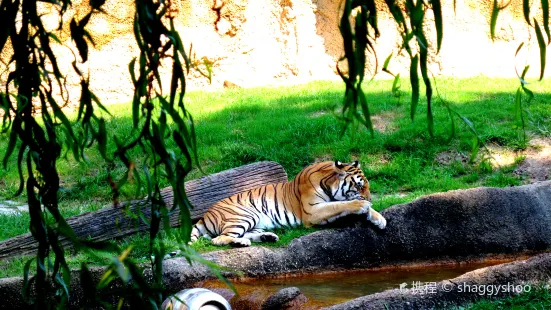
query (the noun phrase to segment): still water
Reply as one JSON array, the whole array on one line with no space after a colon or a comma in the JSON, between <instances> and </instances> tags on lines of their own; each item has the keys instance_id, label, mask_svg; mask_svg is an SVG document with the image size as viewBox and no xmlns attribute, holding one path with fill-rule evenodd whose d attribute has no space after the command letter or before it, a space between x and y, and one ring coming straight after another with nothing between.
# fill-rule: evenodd
<instances>
[{"instance_id":1,"label":"still water","mask_svg":"<svg viewBox=\"0 0 551 310\"><path fill-rule=\"evenodd\" d=\"M470 271L492 265L488 263L474 263L448 266L433 266L420 268L385 270L364 270L340 272L323 274L314 274L295 277L259 279L243 281L231 281L241 295L269 296L282 288L293 286L298 287L309 300L321 306L327 306L348 301L355 298L391 289L398 289L403 282L411 289L413 281L422 283L435 282L456 277ZM225 287L216 281L210 281L202 284L206 287Z\"/></svg>"}]
</instances>

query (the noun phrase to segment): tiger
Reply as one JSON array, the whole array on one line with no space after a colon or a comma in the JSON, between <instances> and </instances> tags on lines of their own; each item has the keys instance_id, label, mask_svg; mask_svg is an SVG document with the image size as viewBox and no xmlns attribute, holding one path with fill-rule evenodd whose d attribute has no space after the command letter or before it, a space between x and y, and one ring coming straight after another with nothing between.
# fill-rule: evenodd
<instances>
[{"instance_id":1,"label":"tiger","mask_svg":"<svg viewBox=\"0 0 551 310\"><path fill-rule=\"evenodd\" d=\"M327 161L310 165L299 172L295 179L290 182L264 185L232 196L215 203L192 228L190 245L201 237L210 239L213 245L229 245L237 247L244 247L251 246L251 242L275 242L280 239L275 233L267 231L276 228L287 228L301 225L308 227L327 224L339 218L349 214L367 214L367 219L380 229L385 229L387 221L383 216L372 208L371 197L369 183L360 167L360 163L356 161L349 163Z\"/></svg>"}]
</instances>

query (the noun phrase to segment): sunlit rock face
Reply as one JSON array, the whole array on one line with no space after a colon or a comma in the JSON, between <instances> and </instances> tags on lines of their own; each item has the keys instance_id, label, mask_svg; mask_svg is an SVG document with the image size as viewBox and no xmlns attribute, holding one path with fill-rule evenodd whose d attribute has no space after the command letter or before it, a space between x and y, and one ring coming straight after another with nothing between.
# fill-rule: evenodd
<instances>
[{"instance_id":1,"label":"sunlit rock face","mask_svg":"<svg viewBox=\"0 0 551 310\"><path fill-rule=\"evenodd\" d=\"M246 87L302 83L314 80L338 79L335 62L343 55L342 40L338 27L341 1L325 0L216 0L212 1L192 0L173 0L169 11L175 16L175 27L179 30L188 52L192 48L193 63L199 66L203 73L207 73L206 65L212 69L212 80L197 71L192 71L187 75L188 89L216 89L224 87ZM444 37L442 49L438 52L432 47L429 54L429 68L433 75L462 77L482 75L497 77L516 77L515 64L522 70L527 61L531 65L530 76L539 75L539 51L534 33L530 35L522 13L522 1L515 1L500 13L496 29L496 39L493 43L488 32L492 2L479 0L457 1L443 1ZM90 73L92 90L105 103L131 101L133 89L127 65L138 53L133 32L134 2L108 0L103 8L108 14L95 14L89 25L89 31L95 42L95 46L90 45L89 61L80 68ZM383 1L379 1L379 25L381 33L375 44L379 65L376 71L376 57L369 56L367 67L368 74L374 74L389 54L395 53L388 69L407 78L409 59L405 53L397 55L401 40L395 24ZM77 51L57 46L54 50L60 57L60 65L66 74L72 71L71 62L80 60ZM50 4L40 3L47 29L56 29L58 21ZM78 75L70 73L68 80L70 99L74 103L80 96ZM68 21L75 15L80 20L89 10L88 1L74 1L74 9L68 13ZM428 10L425 25L428 39L434 48L436 39L432 11ZM163 82L168 87L171 65L167 62L161 70ZM60 41L70 43L68 26L58 34ZM1 56L3 61L7 61L13 51L8 44ZM527 41L516 59L514 54L522 41ZM391 78L387 73L379 73L376 78ZM0 78L0 85L8 78L5 71ZM541 18L535 5L532 9L535 17ZM341 63L341 68L346 71L346 65Z\"/></svg>"}]
</instances>

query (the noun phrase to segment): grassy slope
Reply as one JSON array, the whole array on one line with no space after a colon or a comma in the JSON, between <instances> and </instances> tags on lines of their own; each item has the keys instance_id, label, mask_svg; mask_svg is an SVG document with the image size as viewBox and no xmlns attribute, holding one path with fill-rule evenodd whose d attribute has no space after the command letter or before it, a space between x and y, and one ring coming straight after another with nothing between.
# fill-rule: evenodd
<instances>
[{"instance_id":1,"label":"grassy slope","mask_svg":"<svg viewBox=\"0 0 551 310\"><path fill-rule=\"evenodd\" d=\"M551 309L551 290L542 287L538 288L535 287L528 292L501 300L483 300L463 308L454 308L454 310L466 309L473 310L523 310L521 309L540 310Z\"/></svg>"},{"instance_id":2,"label":"grassy slope","mask_svg":"<svg viewBox=\"0 0 551 310\"><path fill-rule=\"evenodd\" d=\"M435 161L435 156L444 150L468 154L472 143L472 136L463 124L456 120L458 137L449 144L450 123L445 108L437 101L435 105L435 138L431 139L426 131L425 102L420 104L415 122L409 120L409 96L407 89L400 101L390 95L391 81L373 81L367 88L372 114L386 121L386 126L393 129L386 132L376 132L373 139L363 127L354 135L340 135L341 128L334 115L343 97L343 85L339 82L318 82L300 86L277 88L238 89L216 92L191 92L185 96L187 104L196 121L200 160L204 170L211 173L261 160L272 160L281 163L291 178L307 164L317 161L338 159L342 161L360 160L376 197L375 208L380 210L391 205L409 201L429 193L480 186L507 186L520 184L524 181L512 173L514 166L491 170L487 165L469 164L457 161L444 166ZM439 92L452 104L454 109L473 122L482 139L513 149L523 147L523 143L514 127L513 99L518 81L513 80L476 78L467 80L445 79L438 81ZM78 163L70 159L59 163L63 189L60 194L62 212L67 216L97 209L109 204L110 192L106 179L105 167L95 149L88 151L89 161ZM551 83L547 81L532 86L537 96L528 107L531 131L537 134L549 134L551 127L550 93L544 93ZM108 124L108 130L121 138L131 135L131 116L127 105L111 105L110 110L115 117ZM28 231L28 215L16 216L0 215L0 241ZM0 171L0 199L9 197L17 189L18 181L15 158L11 158L8 171ZM122 245L134 244L133 257L144 261L147 251L147 239L142 235L122 241ZM23 259L14 259L0 266L0 275L21 274ZM99 263L99 259L87 254L79 254L69 261L76 266L83 261ZM307 232L298 230L290 233L275 246L287 244L291 238ZM0 135L0 150L5 149L7 135ZM198 251L213 250L205 243L195 246ZM124 193L126 198L133 197L135 190L129 186ZM125 170L119 164L115 171L116 176L121 176ZM169 238L169 246L176 248L176 240ZM142 155L137 152L134 155L138 164ZM191 178L200 177L200 172L193 171ZM15 198L24 201L24 197Z\"/></svg>"}]
</instances>

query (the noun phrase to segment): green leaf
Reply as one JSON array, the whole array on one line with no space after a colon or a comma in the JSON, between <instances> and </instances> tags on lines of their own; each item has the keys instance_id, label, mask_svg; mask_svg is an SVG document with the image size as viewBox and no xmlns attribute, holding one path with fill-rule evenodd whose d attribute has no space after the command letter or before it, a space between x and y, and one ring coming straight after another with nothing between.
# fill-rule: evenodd
<instances>
[{"instance_id":1,"label":"green leaf","mask_svg":"<svg viewBox=\"0 0 551 310\"><path fill-rule=\"evenodd\" d=\"M495 38L495 29L499 12L500 10L497 0L493 0L491 19L490 23L491 37L493 41Z\"/></svg>"},{"instance_id":2,"label":"green leaf","mask_svg":"<svg viewBox=\"0 0 551 310\"><path fill-rule=\"evenodd\" d=\"M6 133L11 127L12 122L12 118L10 112L10 103L8 100L8 95L6 95L0 92L0 109L2 109L4 114L2 118L2 127L0 131L0 134Z\"/></svg>"},{"instance_id":3,"label":"green leaf","mask_svg":"<svg viewBox=\"0 0 551 310\"><path fill-rule=\"evenodd\" d=\"M543 36L542 32L536 19L534 19L535 29L538 43L540 51L540 78L538 79L542 80L544 75L545 68L546 62L546 45Z\"/></svg>"},{"instance_id":4,"label":"green leaf","mask_svg":"<svg viewBox=\"0 0 551 310\"><path fill-rule=\"evenodd\" d=\"M201 173L205 174L200 164L197 149L198 151L196 136L195 126L191 114L189 115L190 119L190 127L191 141L192 151L197 167Z\"/></svg>"},{"instance_id":5,"label":"green leaf","mask_svg":"<svg viewBox=\"0 0 551 310\"><path fill-rule=\"evenodd\" d=\"M406 7L408 11L410 19L410 23L412 27L412 29L420 27L424 18L424 8L423 1L418 1L406 0Z\"/></svg>"},{"instance_id":6,"label":"green leaf","mask_svg":"<svg viewBox=\"0 0 551 310\"><path fill-rule=\"evenodd\" d=\"M361 9L361 12L356 15L355 30L355 36L354 57L357 62L357 71L355 72L350 71L349 75L359 75L358 83L362 82L364 78L365 67L366 61L366 49L368 44L367 15L367 11Z\"/></svg>"},{"instance_id":7,"label":"green leaf","mask_svg":"<svg viewBox=\"0 0 551 310\"><path fill-rule=\"evenodd\" d=\"M443 37L443 25L442 10L442 6L440 0L433 0L431 1L433 12L434 12L435 24L437 35L437 49L438 53L440 51Z\"/></svg>"},{"instance_id":8,"label":"green leaf","mask_svg":"<svg viewBox=\"0 0 551 310\"><path fill-rule=\"evenodd\" d=\"M516 73L518 78L521 83L522 86L529 84L530 83L526 81L525 77L529 69L529 65L525 66L521 75L518 74L518 70Z\"/></svg>"},{"instance_id":9,"label":"green leaf","mask_svg":"<svg viewBox=\"0 0 551 310\"><path fill-rule=\"evenodd\" d=\"M392 92L393 96L398 98L399 97L401 96L400 89L400 74L397 74L394 78L393 84L392 87Z\"/></svg>"},{"instance_id":10,"label":"green leaf","mask_svg":"<svg viewBox=\"0 0 551 310\"><path fill-rule=\"evenodd\" d=\"M25 264L23 270L23 276L24 274L23 280L22 295L25 300L29 300L31 287L31 281L29 281L29 276L30 266L33 260L37 259L35 258L30 258Z\"/></svg>"},{"instance_id":11,"label":"green leaf","mask_svg":"<svg viewBox=\"0 0 551 310\"><path fill-rule=\"evenodd\" d=\"M444 102L445 106L448 112L448 115L450 119L450 135L448 139L447 138L447 143L450 143L455 136L456 135L455 120L454 115L454 111L453 111L448 103L445 103L443 99L442 102Z\"/></svg>"},{"instance_id":12,"label":"green leaf","mask_svg":"<svg viewBox=\"0 0 551 310\"><path fill-rule=\"evenodd\" d=\"M172 77L171 81L170 96L170 110L168 111L172 111L174 107L174 103L176 99L178 86L178 82L181 81L182 85L185 85L185 80L183 70L178 56L174 54L173 60Z\"/></svg>"},{"instance_id":13,"label":"green leaf","mask_svg":"<svg viewBox=\"0 0 551 310\"><path fill-rule=\"evenodd\" d=\"M135 38L139 48L141 49L139 50L143 50L144 46L144 44L141 33L139 25L138 17L134 19L133 27ZM136 15L137 17L137 14Z\"/></svg>"},{"instance_id":14,"label":"green leaf","mask_svg":"<svg viewBox=\"0 0 551 310\"><path fill-rule=\"evenodd\" d=\"M371 26L374 30L375 32L375 36L379 38L380 34L378 27L377 16L377 12L376 1L374 0L366 0L365 3L366 8L367 6L368 13L367 11L368 17L368 21ZM362 13L364 9L365 8L362 8Z\"/></svg>"},{"instance_id":15,"label":"green leaf","mask_svg":"<svg viewBox=\"0 0 551 310\"><path fill-rule=\"evenodd\" d=\"M77 149L78 144L77 142L78 140L73 131L72 126L70 122L64 113L61 109L57 104L51 93L49 93L47 97L48 97L48 101L54 113L55 117L59 119L62 123L70 138L70 141L68 138L68 144L72 149L74 154L75 160L79 161L80 158L78 154L78 147Z\"/></svg>"},{"instance_id":16,"label":"green leaf","mask_svg":"<svg viewBox=\"0 0 551 310\"><path fill-rule=\"evenodd\" d=\"M105 0L90 0L90 5L93 9L100 10L101 10L101 5L102 7L105 3Z\"/></svg>"},{"instance_id":17,"label":"green leaf","mask_svg":"<svg viewBox=\"0 0 551 310\"><path fill-rule=\"evenodd\" d=\"M515 116L518 122L520 123L522 118L522 99L521 101L522 95L521 89L520 86L517 90L514 101L514 108Z\"/></svg>"},{"instance_id":18,"label":"green leaf","mask_svg":"<svg viewBox=\"0 0 551 310\"><path fill-rule=\"evenodd\" d=\"M428 60L428 49L421 47L420 50L420 64L421 72L423 79L423 81L426 87L427 107L427 118L429 135L432 137L434 136L434 123L431 103L432 97L432 92L433 92L429 76L428 75L428 70L427 66Z\"/></svg>"},{"instance_id":19,"label":"green leaf","mask_svg":"<svg viewBox=\"0 0 551 310\"><path fill-rule=\"evenodd\" d=\"M88 45L85 39L84 38L84 34L83 29L79 26L74 18L73 18L71 22L70 23L70 27L71 37L75 43L76 45L80 55L83 63L87 61L88 53Z\"/></svg>"},{"instance_id":20,"label":"green leaf","mask_svg":"<svg viewBox=\"0 0 551 310\"><path fill-rule=\"evenodd\" d=\"M479 137L474 137L473 140L471 151L471 155L469 160L472 164L475 160L477 155L478 155L480 144L480 140L477 138Z\"/></svg>"},{"instance_id":21,"label":"green leaf","mask_svg":"<svg viewBox=\"0 0 551 310\"><path fill-rule=\"evenodd\" d=\"M454 111L454 112L463 122L471 132L474 136L473 138L473 142L471 152L470 163L474 162L478 153L480 145L480 139L478 134L473 124L470 120L465 117Z\"/></svg>"},{"instance_id":22,"label":"green leaf","mask_svg":"<svg viewBox=\"0 0 551 310\"><path fill-rule=\"evenodd\" d=\"M103 158L107 158L106 152L107 142L106 128L105 121L102 117L98 121L98 135L97 139L98 145L98 149Z\"/></svg>"},{"instance_id":23,"label":"green leaf","mask_svg":"<svg viewBox=\"0 0 551 310\"><path fill-rule=\"evenodd\" d=\"M530 25L531 25L530 16L530 0L523 0L523 12L526 22Z\"/></svg>"},{"instance_id":24,"label":"green leaf","mask_svg":"<svg viewBox=\"0 0 551 310\"><path fill-rule=\"evenodd\" d=\"M222 271L230 271L237 274L239 276L242 272L228 268L228 267L221 266L213 262L202 257L201 255L191 248L187 246L181 247L183 256L186 257L187 261L191 263L192 262L197 262L206 266L212 272L216 275L218 279L225 283L232 291L238 293L236 289L232 283L228 279L222 275Z\"/></svg>"},{"instance_id":25,"label":"green leaf","mask_svg":"<svg viewBox=\"0 0 551 310\"><path fill-rule=\"evenodd\" d=\"M189 53L185 52L183 44L178 32L176 30L174 24L173 19L171 19L170 22L171 29L169 34L169 38L171 38L175 51L176 49L179 53L184 59L185 64L186 68L186 72L189 72L191 64L191 62L188 56L188 55L192 55L192 44L190 44ZM176 55L173 56L176 58Z\"/></svg>"},{"instance_id":26,"label":"green leaf","mask_svg":"<svg viewBox=\"0 0 551 310\"><path fill-rule=\"evenodd\" d=\"M416 111L416 110L419 100L419 93L420 91L418 71L419 56L417 55L412 58L411 57L410 75L410 79L412 90L411 104L410 111L410 116L413 122Z\"/></svg>"},{"instance_id":27,"label":"green leaf","mask_svg":"<svg viewBox=\"0 0 551 310\"><path fill-rule=\"evenodd\" d=\"M520 86L517 90L516 95L514 100L515 110L516 120L517 118L517 123L522 130L523 136L525 140L526 138L526 131L524 118L522 104L522 93L521 88Z\"/></svg>"},{"instance_id":28,"label":"green leaf","mask_svg":"<svg viewBox=\"0 0 551 310\"><path fill-rule=\"evenodd\" d=\"M21 5L19 0L13 2L11 1L5 0L0 2L0 52L3 52L4 47L8 37L11 35L16 35L11 33L12 30L16 28L12 25L15 25L17 14L19 10L20 5Z\"/></svg>"},{"instance_id":29,"label":"green leaf","mask_svg":"<svg viewBox=\"0 0 551 310\"><path fill-rule=\"evenodd\" d=\"M551 42L551 34L549 26L549 4L548 0L541 0L542 13L543 17L543 23L544 29L547 35L548 42Z\"/></svg>"},{"instance_id":30,"label":"green leaf","mask_svg":"<svg viewBox=\"0 0 551 310\"><path fill-rule=\"evenodd\" d=\"M530 89L526 88L523 84L521 87L528 97L528 98L527 102L530 103L534 97L534 94Z\"/></svg>"},{"instance_id":31,"label":"green leaf","mask_svg":"<svg viewBox=\"0 0 551 310\"><path fill-rule=\"evenodd\" d=\"M516 57L522 48L524 44L524 42L521 42L521 43L518 47L515 53L515 55Z\"/></svg>"},{"instance_id":32,"label":"green leaf","mask_svg":"<svg viewBox=\"0 0 551 310\"><path fill-rule=\"evenodd\" d=\"M10 133L8 145L3 160L3 165L4 169L7 169L8 162L10 157L14 150L18 139L17 132L16 130L12 130ZM14 120L14 127L16 122L18 124L20 123L19 119Z\"/></svg>"},{"instance_id":33,"label":"green leaf","mask_svg":"<svg viewBox=\"0 0 551 310\"><path fill-rule=\"evenodd\" d=\"M54 34L52 33L47 33L48 36L57 43L60 44L62 44L61 40Z\"/></svg>"},{"instance_id":34,"label":"green leaf","mask_svg":"<svg viewBox=\"0 0 551 310\"><path fill-rule=\"evenodd\" d=\"M388 72L388 69L389 63L393 55L392 51L391 54L388 55L384 62L382 70L386 72Z\"/></svg>"},{"instance_id":35,"label":"green leaf","mask_svg":"<svg viewBox=\"0 0 551 310\"><path fill-rule=\"evenodd\" d=\"M366 127L370 132L373 138L374 134L374 131L370 113L365 94L364 93L360 86L358 86L358 90L359 100L361 105Z\"/></svg>"},{"instance_id":36,"label":"green leaf","mask_svg":"<svg viewBox=\"0 0 551 310\"><path fill-rule=\"evenodd\" d=\"M25 183L22 166L23 164L23 157L26 151L27 147L25 144L22 144L19 150L17 162L17 167L19 179L19 187L15 194L13 195L18 196L23 192Z\"/></svg>"},{"instance_id":37,"label":"green leaf","mask_svg":"<svg viewBox=\"0 0 551 310\"><path fill-rule=\"evenodd\" d=\"M356 81L357 68L354 50L354 45L355 39L351 26L349 19L351 12L351 1L345 1L343 14L341 18L339 27L340 29L341 35L343 38L344 50L345 56L348 62L349 79L348 84L354 88Z\"/></svg>"},{"instance_id":38,"label":"green leaf","mask_svg":"<svg viewBox=\"0 0 551 310\"><path fill-rule=\"evenodd\" d=\"M136 87L137 83L137 81L135 75L135 71L136 57L135 57L130 61L129 66L129 72L131 76L131 80L132 80L134 86Z\"/></svg>"},{"instance_id":39,"label":"green leaf","mask_svg":"<svg viewBox=\"0 0 551 310\"><path fill-rule=\"evenodd\" d=\"M385 0L385 2L388 6L389 10L398 24L400 24L404 27L404 31L405 33L409 32L405 20L405 18L400 7L396 2L398 1L394 0Z\"/></svg>"},{"instance_id":40,"label":"green leaf","mask_svg":"<svg viewBox=\"0 0 551 310\"><path fill-rule=\"evenodd\" d=\"M55 277L56 282L62 286L64 294L68 297L69 295L69 290L68 286L70 283L71 282L66 282L64 278L63 279L59 273L57 273ZM69 272L67 268L67 272L64 272L64 276L66 273L70 275L70 270Z\"/></svg>"},{"instance_id":41,"label":"green leaf","mask_svg":"<svg viewBox=\"0 0 551 310\"><path fill-rule=\"evenodd\" d=\"M526 87L527 84L529 84L526 80L526 75L530 67L529 65L525 66L521 75L518 74L518 70L516 73L521 83L521 87L523 91L527 94L528 98L527 102L530 103L533 98L534 98L534 94L531 90ZM522 48L522 43L520 47L519 45L519 50L521 46Z\"/></svg>"}]
</instances>

